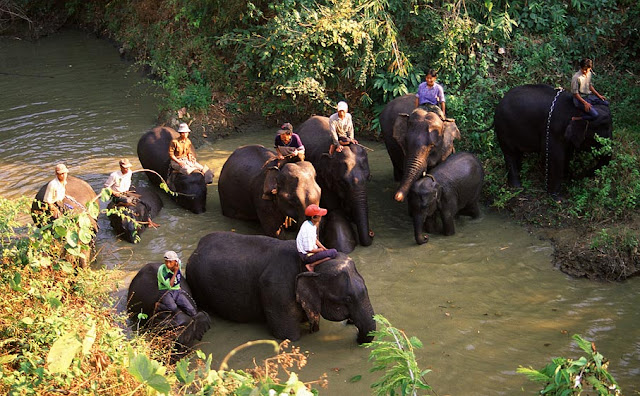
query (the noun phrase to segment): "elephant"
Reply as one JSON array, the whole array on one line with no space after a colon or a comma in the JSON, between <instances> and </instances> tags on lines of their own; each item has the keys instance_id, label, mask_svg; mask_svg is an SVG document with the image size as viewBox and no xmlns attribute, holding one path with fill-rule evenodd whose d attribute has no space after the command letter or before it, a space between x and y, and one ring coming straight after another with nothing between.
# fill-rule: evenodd
<instances>
[{"instance_id":1,"label":"elephant","mask_svg":"<svg viewBox=\"0 0 640 396\"><path fill-rule=\"evenodd\" d=\"M127 309L129 313L130 323L138 323L145 329L160 334L168 333L177 336L173 347L177 353L171 354L174 361L174 355L178 356L187 351L197 343L211 326L211 321L206 312L200 311L192 317L181 311L177 313L167 312L156 312L156 305L158 301L159 293L157 275L158 269L163 263L148 263L140 269L133 279L128 289L127 304ZM192 304L197 308L196 304L191 296L191 292L185 278L182 279L181 286L182 291L192 300ZM146 315L146 319L137 317L141 313Z\"/></svg>"},{"instance_id":2,"label":"elephant","mask_svg":"<svg viewBox=\"0 0 640 396\"><path fill-rule=\"evenodd\" d=\"M91 186L85 181L70 174L67 178L67 183L65 189L67 193L63 202L70 207L73 207L70 213L78 213L86 211L86 205L91 202L97 200L97 195ZM50 220L49 213L43 200L48 183L45 183L38 191L32 204L31 211L32 218L35 224L39 226L45 226ZM89 250L84 256L79 258L79 263L81 267L86 267L90 260L91 252L95 240L95 235ZM97 233L98 229L97 221L92 218L92 226L95 234Z\"/></svg>"},{"instance_id":3,"label":"elephant","mask_svg":"<svg viewBox=\"0 0 640 396\"><path fill-rule=\"evenodd\" d=\"M121 206L123 209L122 215L116 214L110 214L109 219L112 227L118 236L129 242L134 243L138 242L141 235L148 227L148 222L158 214L163 207L163 203L158 194L154 191L148 188L137 188L135 192L129 192L129 195L136 197L132 206ZM119 206L112 201L108 204L107 209L111 210Z\"/></svg>"},{"instance_id":4,"label":"elephant","mask_svg":"<svg viewBox=\"0 0 640 396\"><path fill-rule=\"evenodd\" d=\"M537 152L542 153L545 162L546 190L553 196L560 196L561 184L574 150L586 150L599 145L594 138L595 135L607 138L612 138L612 119L608 106L595 106L600 116L589 123L585 121L571 121L572 116L581 116L582 112L573 105L572 93L562 90L557 90L550 85L539 84L517 86L508 91L496 107L494 118L495 133L504 157L507 170L509 186L518 188L522 186L519 175L524 153ZM607 164L611 158L609 154L598 158L596 169Z\"/></svg>"},{"instance_id":5,"label":"elephant","mask_svg":"<svg viewBox=\"0 0 640 396\"><path fill-rule=\"evenodd\" d=\"M312 162L318 174L316 179L322 190L321 205L329 210L342 209L347 217L355 224L359 244L363 246L370 246L373 241L374 233L369 226L368 198L366 184L371 179L367 152L362 146L354 144L343 146L342 152L335 152L331 158L326 153L332 143L328 117L312 116L301 125L297 131L305 147L306 158Z\"/></svg>"},{"instance_id":6,"label":"elephant","mask_svg":"<svg viewBox=\"0 0 640 396\"><path fill-rule=\"evenodd\" d=\"M138 157L143 168L157 172L163 178L167 178L169 174L170 170L169 145L173 139L178 138L179 134L174 129L167 127L156 127L145 133L138 142L137 149ZM166 182L176 194L171 194L172 198L176 201L178 205L191 211L196 214L204 213L206 209L207 181L201 172L194 172L187 175L176 172L172 172L171 180ZM147 172L147 175L152 184L160 186L163 180L157 175ZM212 175L209 176L212 182Z\"/></svg>"},{"instance_id":7,"label":"elephant","mask_svg":"<svg viewBox=\"0 0 640 396\"><path fill-rule=\"evenodd\" d=\"M428 242L428 235L422 235L422 231L435 232L438 214L442 222L442 234L449 236L455 234L455 224L454 219L457 214L467 215L476 218L480 216L479 202L484 176L482 165L473 154L465 152L451 154L446 160L435 167L424 177L416 181L412 186L408 197L409 214L413 220L415 241L418 245Z\"/></svg>"},{"instance_id":8,"label":"elephant","mask_svg":"<svg viewBox=\"0 0 640 396\"><path fill-rule=\"evenodd\" d=\"M295 219L299 225L306 219L304 212L307 206L311 204L319 204L321 191L315 179L316 172L312 164L306 161L285 164L279 169L276 177L277 193L269 199L262 199L265 178L270 170L269 165L277 158L275 153L260 145L247 145L236 149L226 161L220 173L218 186L221 208L224 216L246 220L259 220L265 235L284 238L285 220L289 217Z\"/></svg>"},{"instance_id":9,"label":"elephant","mask_svg":"<svg viewBox=\"0 0 640 396\"><path fill-rule=\"evenodd\" d=\"M354 231L351 223L340 209L336 209L327 213L327 215L323 217L319 227L319 237L322 244L328 248L334 248L339 251L347 254L353 251L357 243L357 237Z\"/></svg>"},{"instance_id":10,"label":"elephant","mask_svg":"<svg viewBox=\"0 0 640 396\"><path fill-rule=\"evenodd\" d=\"M238 322L266 322L273 336L278 339L298 340L301 334L300 323L309 321L311 332L319 331L319 316L331 321L351 320L358 330L357 343L370 342L374 337L368 334L376 328L373 309L369 299L367 288L352 259L342 253L338 253L337 257L317 265L312 272L301 272L302 267L295 241L278 239L257 235L243 235L230 232L213 232L203 237L188 261L186 268L187 278L195 299L203 308L223 318Z\"/></svg>"},{"instance_id":11,"label":"elephant","mask_svg":"<svg viewBox=\"0 0 640 396\"><path fill-rule=\"evenodd\" d=\"M449 119L443 120L435 113L427 111L421 108L415 108L415 95L408 94L394 99L386 105L379 117L384 141L394 168L394 180L400 181L400 185L394 197L395 201L403 201L411 186L420 176L423 172L427 171L443 161L454 152L454 140L462 138L455 121Z\"/></svg>"}]
</instances>

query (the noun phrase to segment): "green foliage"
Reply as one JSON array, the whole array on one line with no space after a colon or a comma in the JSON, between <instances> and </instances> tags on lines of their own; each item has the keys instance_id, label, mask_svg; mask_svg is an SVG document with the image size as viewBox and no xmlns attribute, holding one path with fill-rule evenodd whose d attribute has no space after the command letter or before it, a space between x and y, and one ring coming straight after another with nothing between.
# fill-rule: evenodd
<instances>
[{"instance_id":1,"label":"green foliage","mask_svg":"<svg viewBox=\"0 0 640 396\"><path fill-rule=\"evenodd\" d=\"M540 393L544 395L562 396L581 395L585 387L595 390L598 395L621 395L622 393L615 380L607 370L609 362L597 351L594 344L585 340L577 334L572 337L583 351L587 353L587 357L581 357L577 360L569 359L560 357L552 359L551 363L539 370L520 366L517 370L518 373L524 374L532 381L546 383Z\"/></svg>"},{"instance_id":2,"label":"green foliage","mask_svg":"<svg viewBox=\"0 0 640 396\"><path fill-rule=\"evenodd\" d=\"M416 395L418 390L430 390L431 388L424 380L424 376L432 370L421 371L416 360L414 349L423 347L421 341L415 337L409 338L403 331L391 326L390 322L381 315L374 315L374 320L383 328L370 333L376 338L370 343L362 344L371 350L369 360L374 362L374 366L370 371L374 372L384 370L383 376L371 385L376 395Z\"/></svg>"}]
</instances>

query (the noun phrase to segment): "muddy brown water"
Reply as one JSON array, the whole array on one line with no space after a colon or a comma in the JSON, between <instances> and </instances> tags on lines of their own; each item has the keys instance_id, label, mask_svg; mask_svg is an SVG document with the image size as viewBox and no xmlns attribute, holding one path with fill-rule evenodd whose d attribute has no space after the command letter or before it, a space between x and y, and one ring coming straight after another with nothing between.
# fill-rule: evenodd
<instances>
[{"instance_id":1,"label":"muddy brown water","mask_svg":"<svg viewBox=\"0 0 640 396\"><path fill-rule=\"evenodd\" d=\"M362 142L375 150L369 156L373 179L369 186L371 225L376 234L372 247L358 247L351 255L366 282L374 309L411 336L417 336L425 346L417 352L420 368L434 370L425 377L439 395L497 395L534 394L539 387L515 372L518 365L541 367L556 356L579 357L583 353L569 338L575 332L595 342L601 352L611 360L610 370L629 396L640 388L640 279L614 284L572 279L551 267L551 244L533 237L504 216L485 209L478 220L458 219L456 235L449 237L433 235L428 245L415 245L406 206L392 201L394 186L391 165L383 145L375 142ZM64 161L74 175L82 178L99 190L109 173L117 168L117 157L127 157L140 169L136 154L136 143L142 133L154 125L158 109L157 90L120 58L113 45L75 31L66 31L36 42L7 39L0 40L0 194L4 197L34 196L38 188L53 177L53 165ZM155 220L162 227L144 232L141 243L134 245L116 240L106 218L100 220L98 265L124 270L123 289L143 264L161 259L164 250L176 249L185 263L201 237L217 229L258 234L258 225L222 217L220 209L216 183L208 189L207 212L198 216L178 207L164 196L165 208ZM308 364L299 376L307 382L327 372L330 387L321 394L371 394L369 386L380 374L370 372L369 351L355 344L356 330L349 326L322 320L319 333L303 336L295 345L310 353ZM271 338L265 326L258 324L235 324L213 317L213 326L202 341L202 350L213 354L215 365L234 347L250 340ZM198 150L200 160L216 171L216 178L227 156L240 145L257 143L270 147L275 128L245 126L243 133L205 145ZM234 368L251 367L253 355L258 359L270 355L267 347L256 347L239 352L230 362ZM146 178L136 173L134 183L146 185Z\"/></svg>"}]
</instances>

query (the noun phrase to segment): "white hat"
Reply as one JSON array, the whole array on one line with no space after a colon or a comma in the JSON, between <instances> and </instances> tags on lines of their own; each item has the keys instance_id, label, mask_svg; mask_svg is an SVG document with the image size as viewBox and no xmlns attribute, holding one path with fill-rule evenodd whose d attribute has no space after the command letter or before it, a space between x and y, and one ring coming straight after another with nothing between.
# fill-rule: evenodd
<instances>
[{"instance_id":1,"label":"white hat","mask_svg":"<svg viewBox=\"0 0 640 396\"><path fill-rule=\"evenodd\" d=\"M65 164L61 163L59 164L57 164L55 168L55 172L58 174L64 173L68 173L68 170Z\"/></svg>"},{"instance_id":2,"label":"white hat","mask_svg":"<svg viewBox=\"0 0 640 396\"><path fill-rule=\"evenodd\" d=\"M178 132L181 133L186 133L191 132L190 128L189 128L188 124L184 123L180 123L179 126Z\"/></svg>"},{"instance_id":3,"label":"white hat","mask_svg":"<svg viewBox=\"0 0 640 396\"><path fill-rule=\"evenodd\" d=\"M337 111L341 111L342 110L346 112L348 111L348 106L346 102L344 101L339 101L337 105Z\"/></svg>"},{"instance_id":4,"label":"white hat","mask_svg":"<svg viewBox=\"0 0 640 396\"><path fill-rule=\"evenodd\" d=\"M166 253L165 251L164 258L166 260L175 261L179 261L179 259L177 253L174 251L167 251Z\"/></svg>"},{"instance_id":5,"label":"white hat","mask_svg":"<svg viewBox=\"0 0 640 396\"><path fill-rule=\"evenodd\" d=\"M127 158L124 158L119 160L119 165L122 167L126 168L130 168L133 166Z\"/></svg>"}]
</instances>

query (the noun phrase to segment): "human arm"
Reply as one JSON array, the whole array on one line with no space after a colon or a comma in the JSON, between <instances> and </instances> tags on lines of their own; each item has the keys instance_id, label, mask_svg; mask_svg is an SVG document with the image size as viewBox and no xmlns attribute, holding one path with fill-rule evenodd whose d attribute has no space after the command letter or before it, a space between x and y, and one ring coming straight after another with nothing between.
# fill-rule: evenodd
<instances>
[{"instance_id":1,"label":"human arm","mask_svg":"<svg viewBox=\"0 0 640 396\"><path fill-rule=\"evenodd\" d=\"M442 101L441 103L440 101L440 106L443 114L443 118L446 118L446 110L445 112L446 106L444 101Z\"/></svg>"},{"instance_id":2,"label":"human arm","mask_svg":"<svg viewBox=\"0 0 640 396\"><path fill-rule=\"evenodd\" d=\"M591 109L591 104L582 98L580 94L576 92L576 93L573 94L574 98L584 105L584 111L588 113Z\"/></svg>"},{"instance_id":3,"label":"human arm","mask_svg":"<svg viewBox=\"0 0 640 396\"><path fill-rule=\"evenodd\" d=\"M591 83L590 88L590 89L592 92L594 94L599 98L604 101L607 99L599 93Z\"/></svg>"},{"instance_id":4,"label":"human arm","mask_svg":"<svg viewBox=\"0 0 640 396\"><path fill-rule=\"evenodd\" d=\"M415 103L414 107L416 107L416 109L419 105L419 98L418 94L416 94L415 99Z\"/></svg>"},{"instance_id":5,"label":"human arm","mask_svg":"<svg viewBox=\"0 0 640 396\"><path fill-rule=\"evenodd\" d=\"M313 249L315 250L314 253L315 253L326 250L328 249L317 239L316 240L316 244L318 247L317 249Z\"/></svg>"},{"instance_id":6,"label":"human arm","mask_svg":"<svg viewBox=\"0 0 640 396\"><path fill-rule=\"evenodd\" d=\"M177 147L177 140L173 139L175 140L172 140L169 147L169 151L168 153L171 160L175 162L181 166L185 165L177 158L175 154Z\"/></svg>"}]
</instances>

